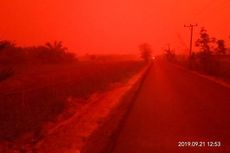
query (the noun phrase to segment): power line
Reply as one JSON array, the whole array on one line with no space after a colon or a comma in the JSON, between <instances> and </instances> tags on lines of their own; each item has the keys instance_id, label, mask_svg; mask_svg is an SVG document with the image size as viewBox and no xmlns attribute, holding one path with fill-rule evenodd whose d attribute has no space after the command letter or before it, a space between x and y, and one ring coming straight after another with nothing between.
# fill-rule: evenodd
<instances>
[{"instance_id":1,"label":"power line","mask_svg":"<svg viewBox=\"0 0 230 153\"><path fill-rule=\"evenodd\" d=\"M183 26L189 28L191 33L190 36L190 46L189 53L189 57L191 57L192 53L192 47L193 35L193 31L194 27L197 27L199 25L195 24L191 24L189 25L185 25Z\"/></svg>"}]
</instances>

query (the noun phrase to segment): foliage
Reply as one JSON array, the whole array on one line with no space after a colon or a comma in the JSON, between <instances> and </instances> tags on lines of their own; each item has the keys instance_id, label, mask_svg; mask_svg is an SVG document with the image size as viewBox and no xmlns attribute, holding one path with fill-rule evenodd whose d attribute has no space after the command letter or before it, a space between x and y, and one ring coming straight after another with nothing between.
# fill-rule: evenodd
<instances>
[{"instance_id":1,"label":"foliage","mask_svg":"<svg viewBox=\"0 0 230 153\"><path fill-rule=\"evenodd\" d=\"M27 52L29 57L28 59L40 64L52 64L65 63L74 62L72 61L76 60L75 55L72 53L67 52L67 48L63 46L62 42L60 41L56 41L53 43L47 43L43 46L40 46L27 48Z\"/></svg>"},{"instance_id":2,"label":"foliage","mask_svg":"<svg viewBox=\"0 0 230 153\"><path fill-rule=\"evenodd\" d=\"M13 75L14 73L13 69L9 68L2 68L4 69L0 70L0 81L6 80L7 79Z\"/></svg>"},{"instance_id":3,"label":"foliage","mask_svg":"<svg viewBox=\"0 0 230 153\"><path fill-rule=\"evenodd\" d=\"M9 41L0 41L0 63L5 65L6 64L17 64L19 63L30 62L30 64L37 64L35 63L43 64L60 63L67 62L71 62L76 59L73 53L67 52L67 48L63 46L63 45L61 41L56 41L53 43L46 43L45 45L26 47L16 47L15 44Z\"/></svg>"},{"instance_id":4,"label":"foliage","mask_svg":"<svg viewBox=\"0 0 230 153\"><path fill-rule=\"evenodd\" d=\"M194 62L197 61L200 68L203 71L210 74L213 73L218 70L217 65L218 65L216 60L212 57L214 52L213 50L214 50L213 48L216 41L216 39L209 36L208 32L207 31L203 26L200 31L200 36L196 42L196 46L199 47L200 47L200 51L197 53L193 55L193 58L194 59L190 60L190 66L194 67Z\"/></svg>"},{"instance_id":5,"label":"foliage","mask_svg":"<svg viewBox=\"0 0 230 153\"><path fill-rule=\"evenodd\" d=\"M51 122L57 119L58 115L64 112L67 104L67 100L69 97L73 97L77 99L83 99L88 97L93 93L106 90L113 84L124 81L140 70L144 66L143 62L135 61L126 61L124 62L108 62L104 63L98 62L80 62L76 64L63 65L63 68L59 65L50 65L50 70L47 71L47 66L44 67L46 71L44 77L33 78L37 71L38 76L40 72L36 69L32 71L36 71L30 76L30 70L26 73L22 74L21 76L27 77L27 85L25 81L22 87L18 87L14 83L14 87L9 86L18 90L17 92L6 92L9 88L0 88L0 92L4 93L0 95L0 141L8 140L9 141L13 141L27 133L36 133L35 139L36 138L42 135L42 128L47 122ZM37 84L29 84L30 80L38 82ZM50 78L48 83L45 82L45 79ZM56 78L51 78L54 74ZM17 79L21 81L21 78Z\"/></svg>"},{"instance_id":6,"label":"foliage","mask_svg":"<svg viewBox=\"0 0 230 153\"><path fill-rule=\"evenodd\" d=\"M217 46L216 51L218 55L225 55L227 50L227 48L225 46L225 41L221 39L216 41Z\"/></svg>"},{"instance_id":7,"label":"foliage","mask_svg":"<svg viewBox=\"0 0 230 153\"><path fill-rule=\"evenodd\" d=\"M5 40L1 40L0 43L0 51L7 48L11 48L15 47L15 44L13 42Z\"/></svg>"},{"instance_id":8,"label":"foliage","mask_svg":"<svg viewBox=\"0 0 230 153\"><path fill-rule=\"evenodd\" d=\"M176 56L175 51L169 48L164 50L165 51L165 55L167 59L167 60L172 61L174 61Z\"/></svg>"},{"instance_id":9,"label":"foliage","mask_svg":"<svg viewBox=\"0 0 230 153\"><path fill-rule=\"evenodd\" d=\"M199 51L195 53L193 53L192 57L187 61L187 65L188 65L190 69L197 70L203 73L204 73L215 76L225 76L226 72L223 72L225 68L223 67L229 67L227 66L223 66L222 58L223 59L227 58L227 49L225 45L225 41L221 39L217 39L213 37L210 37L210 36L205 28L201 28L200 33L200 35L197 41L196 42L196 46L199 47Z\"/></svg>"},{"instance_id":10,"label":"foliage","mask_svg":"<svg viewBox=\"0 0 230 153\"><path fill-rule=\"evenodd\" d=\"M145 60L146 62L150 61L152 57L152 53L151 46L149 44L145 43L144 43L139 46L141 53L141 58Z\"/></svg>"},{"instance_id":11,"label":"foliage","mask_svg":"<svg viewBox=\"0 0 230 153\"><path fill-rule=\"evenodd\" d=\"M205 52L209 54L211 53L211 43L212 45L215 41L215 38L211 38L207 32L207 31L204 27L202 28L201 29L200 33L200 37L196 42L196 46L199 47L200 47L200 51L203 52Z\"/></svg>"},{"instance_id":12,"label":"foliage","mask_svg":"<svg viewBox=\"0 0 230 153\"><path fill-rule=\"evenodd\" d=\"M13 42L5 40L1 40L3 41L0 41L0 81L4 80L13 75L15 70L26 65L47 64L53 64L68 63L76 61L76 57L73 53L67 52L67 48L63 46L62 42L58 41L56 41L53 43L47 43L44 45L28 47L20 47L16 46Z\"/></svg>"},{"instance_id":13,"label":"foliage","mask_svg":"<svg viewBox=\"0 0 230 153\"><path fill-rule=\"evenodd\" d=\"M25 52L20 48L15 46L12 42L6 41L1 41L0 44L0 65L3 66L15 65L23 63L23 61L24 61L26 57Z\"/></svg>"}]
</instances>

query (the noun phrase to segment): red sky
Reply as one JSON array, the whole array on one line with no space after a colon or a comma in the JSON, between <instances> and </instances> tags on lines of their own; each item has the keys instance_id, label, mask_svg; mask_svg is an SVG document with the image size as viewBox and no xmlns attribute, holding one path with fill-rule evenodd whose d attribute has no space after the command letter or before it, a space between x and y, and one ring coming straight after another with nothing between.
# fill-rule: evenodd
<instances>
[{"instance_id":1,"label":"red sky","mask_svg":"<svg viewBox=\"0 0 230 153\"><path fill-rule=\"evenodd\" d=\"M0 29L0 39L6 39L13 40L20 45L32 45L43 44L48 41L62 40L69 50L78 54L93 53L138 53L138 45L144 42L150 43L156 54L169 44L179 52L185 52L185 49L189 42L189 30L183 27L183 24L198 23L199 27L195 29L195 40L201 26L205 26L211 35L220 38L225 39L226 41L230 40L230 0L3 0L0 6L0 16L1 20Z\"/></svg>"}]
</instances>

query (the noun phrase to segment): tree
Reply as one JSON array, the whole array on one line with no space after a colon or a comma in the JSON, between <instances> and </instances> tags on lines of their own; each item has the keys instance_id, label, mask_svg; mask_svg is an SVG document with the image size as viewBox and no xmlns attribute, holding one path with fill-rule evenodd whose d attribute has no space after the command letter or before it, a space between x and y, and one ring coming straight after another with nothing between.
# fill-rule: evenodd
<instances>
[{"instance_id":1,"label":"tree","mask_svg":"<svg viewBox=\"0 0 230 153\"><path fill-rule=\"evenodd\" d=\"M43 61L47 62L48 63L58 63L62 62L66 60L66 54L67 56L66 52L67 48L63 46L62 42L60 41L56 41L53 43L49 43L49 42L44 45L46 46L42 46L38 47L41 48L39 54L41 55L39 55Z\"/></svg>"},{"instance_id":2,"label":"tree","mask_svg":"<svg viewBox=\"0 0 230 153\"><path fill-rule=\"evenodd\" d=\"M163 50L165 51L165 55L167 59L167 60L172 61L174 61L176 57L175 51L170 48Z\"/></svg>"},{"instance_id":3,"label":"tree","mask_svg":"<svg viewBox=\"0 0 230 153\"><path fill-rule=\"evenodd\" d=\"M144 43L140 45L139 48L141 52L141 58L145 60L146 62L150 61L152 57L152 53L151 46L149 44L145 43Z\"/></svg>"},{"instance_id":4,"label":"tree","mask_svg":"<svg viewBox=\"0 0 230 153\"><path fill-rule=\"evenodd\" d=\"M0 43L0 50L6 49L9 48L15 48L15 44L13 42L6 40L1 40Z\"/></svg>"},{"instance_id":5,"label":"tree","mask_svg":"<svg viewBox=\"0 0 230 153\"><path fill-rule=\"evenodd\" d=\"M206 63L208 62L210 58L212 53L211 48L210 44L211 45L214 41L215 43L215 38L210 38L209 34L208 34L206 29L203 26L200 31L200 37L196 42L196 46L199 47L200 47L200 51L197 55L202 63Z\"/></svg>"},{"instance_id":6,"label":"tree","mask_svg":"<svg viewBox=\"0 0 230 153\"><path fill-rule=\"evenodd\" d=\"M204 28L201 28L200 34L200 38L196 41L196 46L200 47L200 52L197 53L196 56L198 59L198 60L200 67L202 70L203 71L210 74L214 74L215 73L219 70L218 66L218 62L212 55L213 51L211 50L213 50L212 46L213 47L216 41L216 39L215 38L211 38L207 32L208 31Z\"/></svg>"},{"instance_id":7,"label":"tree","mask_svg":"<svg viewBox=\"0 0 230 153\"><path fill-rule=\"evenodd\" d=\"M25 56L24 52L12 42L7 40L1 40L0 43L0 81L7 79L12 76L15 72L15 69L25 63Z\"/></svg>"},{"instance_id":8,"label":"tree","mask_svg":"<svg viewBox=\"0 0 230 153\"><path fill-rule=\"evenodd\" d=\"M25 62L25 52L23 52L23 51L20 47L16 47L16 45L12 42L7 40L4 40L0 41L0 64L5 65L3 66L9 65L16 66Z\"/></svg>"},{"instance_id":9,"label":"tree","mask_svg":"<svg viewBox=\"0 0 230 153\"><path fill-rule=\"evenodd\" d=\"M216 41L217 46L216 51L218 55L225 55L226 54L226 50L227 50L225 46L225 41L223 40L217 40L217 43Z\"/></svg>"},{"instance_id":10,"label":"tree","mask_svg":"<svg viewBox=\"0 0 230 153\"><path fill-rule=\"evenodd\" d=\"M48 42L48 43L45 44L45 45L48 49L53 50L59 52L64 52L68 49L67 48L63 46L62 41L55 41L53 44Z\"/></svg>"},{"instance_id":11,"label":"tree","mask_svg":"<svg viewBox=\"0 0 230 153\"><path fill-rule=\"evenodd\" d=\"M216 39L215 38L211 38L207 32L207 30L203 27L202 26L200 33L200 38L196 41L196 45L198 48L199 46L201 50L199 51L204 52L210 54L211 54L212 51L211 50L212 44L215 43Z\"/></svg>"}]
</instances>

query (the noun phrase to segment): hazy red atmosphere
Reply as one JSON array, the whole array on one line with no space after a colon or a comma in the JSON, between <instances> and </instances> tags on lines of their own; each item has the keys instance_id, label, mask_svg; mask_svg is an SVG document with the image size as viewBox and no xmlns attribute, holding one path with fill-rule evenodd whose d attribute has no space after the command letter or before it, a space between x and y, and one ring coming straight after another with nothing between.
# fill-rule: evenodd
<instances>
[{"instance_id":1,"label":"hazy red atmosphere","mask_svg":"<svg viewBox=\"0 0 230 153\"><path fill-rule=\"evenodd\" d=\"M183 27L184 24L196 23L200 26L194 30L196 35L201 27L204 26L212 36L229 41L230 31L229 33L230 22L229 18L230 10L230 1L226 0L173 0L131 0L113 0L109 1L105 0L86 0L82 1L70 0L67 1L63 0L36 0L32 1L28 0L8 0L1 2L0 11L1 22L0 27L0 39L14 40L18 45L26 45L43 44L48 41L60 40L64 42L64 45L68 47L70 51L80 54L91 53L134 53L138 52L137 46L141 43L146 42L152 45L155 52L158 52L168 44L169 44L179 52L183 52L188 47L189 33L188 29Z\"/></svg>"},{"instance_id":2,"label":"hazy red atmosphere","mask_svg":"<svg viewBox=\"0 0 230 153\"><path fill-rule=\"evenodd\" d=\"M0 29L0 153L218 153L230 153L230 28L230 0L2 0L0 7L0 16L1 20Z\"/></svg>"}]
</instances>

